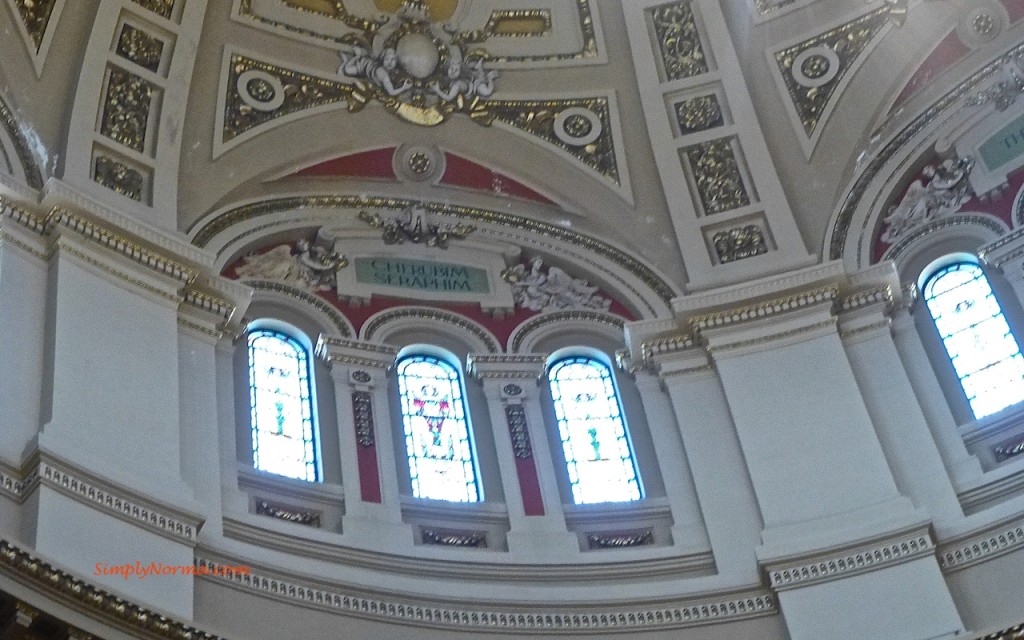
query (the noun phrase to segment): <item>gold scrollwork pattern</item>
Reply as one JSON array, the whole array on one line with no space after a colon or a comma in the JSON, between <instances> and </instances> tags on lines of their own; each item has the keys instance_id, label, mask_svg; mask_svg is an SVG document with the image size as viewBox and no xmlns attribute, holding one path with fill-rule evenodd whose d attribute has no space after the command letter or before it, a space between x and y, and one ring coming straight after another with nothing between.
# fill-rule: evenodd
<instances>
[{"instance_id":1,"label":"gold scrollwork pattern","mask_svg":"<svg viewBox=\"0 0 1024 640\"><path fill-rule=\"evenodd\" d=\"M637 546L650 545L654 543L654 537L652 528L641 529L629 531L608 533L607 532L587 534L588 547L592 550L625 548Z\"/></svg>"},{"instance_id":2,"label":"gold scrollwork pattern","mask_svg":"<svg viewBox=\"0 0 1024 640\"><path fill-rule=\"evenodd\" d=\"M315 107L344 101L351 95L351 88L343 83L296 72L273 64L261 62L235 53L231 58L224 117L223 141L226 142L254 128L285 115ZM239 83L239 78L249 71L263 72L251 75L247 82ZM241 95L239 84L246 94Z\"/></svg>"},{"instance_id":3,"label":"gold scrollwork pattern","mask_svg":"<svg viewBox=\"0 0 1024 640\"><path fill-rule=\"evenodd\" d=\"M144 31L129 24L125 24L118 39L116 53L123 58L132 62L150 71L155 72L159 69L163 51L163 42L158 38Z\"/></svg>"},{"instance_id":4,"label":"gold scrollwork pattern","mask_svg":"<svg viewBox=\"0 0 1024 640\"><path fill-rule=\"evenodd\" d=\"M751 224L716 233L712 240L718 259L719 263L723 264L767 253L768 247L761 227L755 224Z\"/></svg>"},{"instance_id":5,"label":"gold scrollwork pattern","mask_svg":"<svg viewBox=\"0 0 1024 640\"><path fill-rule=\"evenodd\" d=\"M375 445L374 422L372 406L372 394L367 391L357 390L352 393L353 415L357 441L358 445L365 448L373 447ZM356 374L363 374L369 381L369 376L364 372L357 372L352 376L356 379Z\"/></svg>"},{"instance_id":6,"label":"gold scrollwork pattern","mask_svg":"<svg viewBox=\"0 0 1024 640\"><path fill-rule=\"evenodd\" d=\"M714 214L732 210L749 205L751 201L742 177L733 146L734 137L727 137L687 147L683 150L691 169L701 203L706 214Z\"/></svg>"},{"instance_id":7,"label":"gold scrollwork pattern","mask_svg":"<svg viewBox=\"0 0 1024 640\"><path fill-rule=\"evenodd\" d=\"M763 17L780 10L796 2L796 0L755 0L755 9L758 15Z\"/></svg>"},{"instance_id":8,"label":"gold scrollwork pattern","mask_svg":"<svg viewBox=\"0 0 1024 640\"><path fill-rule=\"evenodd\" d=\"M684 0L658 6L650 10L658 46L661 55L666 80L671 81L695 76L707 73L709 69L703 49L690 0Z\"/></svg>"},{"instance_id":9,"label":"gold scrollwork pattern","mask_svg":"<svg viewBox=\"0 0 1024 640\"><path fill-rule=\"evenodd\" d=\"M135 75L113 67L109 75L104 103L103 115L100 130L103 135L140 153L144 150L151 103L155 88L152 84Z\"/></svg>"},{"instance_id":10,"label":"gold scrollwork pattern","mask_svg":"<svg viewBox=\"0 0 1024 640\"><path fill-rule=\"evenodd\" d=\"M37 53L41 46L43 38L57 0L15 0L15 5Z\"/></svg>"},{"instance_id":11,"label":"gold scrollwork pattern","mask_svg":"<svg viewBox=\"0 0 1024 640\"><path fill-rule=\"evenodd\" d=\"M520 404L505 404L505 410L506 418L515 457L519 459L531 459L533 455L527 424L525 408ZM506 391L509 387L517 385L506 385ZM521 388L520 391L513 395L521 394Z\"/></svg>"},{"instance_id":12,"label":"gold scrollwork pattern","mask_svg":"<svg viewBox=\"0 0 1024 640\"><path fill-rule=\"evenodd\" d=\"M171 19L174 10L175 0L133 0L134 3L166 19Z\"/></svg>"},{"instance_id":13,"label":"gold scrollwork pattern","mask_svg":"<svg viewBox=\"0 0 1024 640\"><path fill-rule=\"evenodd\" d=\"M487 107L497 120L541 139L561 149L603 176L620 185L620 175L616 159L610 116L610 106L607 98L596 97L576 99L541 100L489 100Z\"/></svg>"},{"instance_id":14,"label":"gold scrollwork pattern","mask_svg":"<svg viewBox=\"0 0 1024 640\"><path fill-rule=\"evenodd\" d=\"M569 52L535 55L527 54L489 55L488 61L502 63L551 62L590 59L598 56L598 42L591 4L591 0L576 0L578 23L583 45L577 50ZM258 13L252 0L241 0L238 5L237 15L274 30L341 44L343 37L333 30L318 30L272 19ZM329 0L313 3L294 0L283 0L286 5L296 10L337 20L356 31L365 31L373 28L380 23L349 14L342 2ZM481 38L510 35L502 32L501 20L490 22L478 34ZM516 15L521 14L527 19L536 20L532 15L536 10L514 10L509 12ZM523 35L542 35L531 33Z\"/></svg>"},{"instance_id":15,"label":"gold scrollwork pattern","mask_svg":"<svg viewBox=\"0 0 1024 640\"><path fill-rule=\"evenodd\" d=\"M775 53L775 59L797 115L807 135L811 136L819 125L826 108L846 74L852 67L857 59L887 23L894 6L888 4L861 17Z\"/></svg>"},{"instance_id":16,"label":"gold scrollwork pattern","mask_svg":"<svg viewBox=\"0 0 1024 640\"><path fill-rule=\"evenodd\" d=\"M137 201L142 201L145 178L140 172L117 160L106 156L95 157L93 178L95 182L117 193Z\"/></svg>"},{"instance_id":17,"label":"gold scrollwork pattern","mask_svg":"<svg viewBox=\"0 0 1024 640\"><path fill-rule=\"evenodd\" d=\"M483 32L493 36L526 37L546 35L551 32L552 26L551 12L547 9L516 9L512 10L493 10Z\"/></svg>"},{"instance_id":18,"label":"gold scrollwork pattern","mask_svg":"<svg viewBox=\"0 0 1024 640\"><path fill-rule=\"evenodd\" d=\"M685 135L699 132L722 126L724 122L723 112L717 97L713 94L709 94L686 99L676 104L674 108L676 118L681 135Z\"/></svg>"},{"instance_id":19,"label":"gold scrollwork pattern","mask_svg":"<svg viewBox=\"0 0 1024 640\"><path fill-rule=\"evenodd\" d=\"M322 513L318 511L276 503L259 497L255 502L256 514L262 515L289 522L317 528L321 527Z\"/></svg>"},{"instance_id":20,"label":"gold scrollwork pattern","mask_svg":"<svg viewBox=\"0 0 1024 640\"><path fill-rule=\"evenodd\" d=\"M471 532L437 529L421 529L421 539L424 544L476 548L486 548L487 544L485 532Z\"/></svg>"}]
</instances>

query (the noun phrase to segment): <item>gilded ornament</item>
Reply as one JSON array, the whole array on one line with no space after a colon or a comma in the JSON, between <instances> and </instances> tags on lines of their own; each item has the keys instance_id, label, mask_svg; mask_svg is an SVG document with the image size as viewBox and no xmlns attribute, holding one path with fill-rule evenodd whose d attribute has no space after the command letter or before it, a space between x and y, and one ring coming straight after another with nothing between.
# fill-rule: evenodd
<instances>
[{"instance_id":1,"label":"gilded ornament","mask_svg":"<svg viewBox=\"0 0 1024 640\"><path fill-rule=\"evenodd\" d=\"M519 404L506 404L504 408L511 441L515 457L519 459L532 459L532 448L527 423L525 408Z\"/></svg>"},{"instance_id":2,"label":"gilded ornament","mask_svg":"<svg viewBox=\"0 0 1024 640\"><path fill-rule=\"evenodd\" d=\"M692 173L705 214L715 214L739 208L750 204L750 199L743 180L733 147L734 137L715 140L687 147L683 150Z\"/></svg>"},{"instance_id":3,"label":"gilded ornament","mask_svg":"<svg viewBox=\"0 0 1024 640\"><path fill-rule=\"evenodd\" d=\"M421 529L421 539L424 544L474 548L483 548L487 547L485 532L467 532L450 530L434 529L426 529Z\"/></svg>"},{"instance_id":4,"label":"gilded ornament","mask_svg":"<svg viewBox=\"0 0 1024 640\"><path fill-rule=\"evenodd\" d=\"M35 47L36 53L40 50L42 40L57 0L15 0L15 5L26 29Z\"/></svg>"},{"instance_id":5,"label":"gilded ornament","mask_svg":"<svg viewBox=\"0 0 1024 640\"><path fill-rule=\"evenodd\" d=\"M352 92L351 88L343 83L312 76L267 63L260 62L242 55L234 54L231 59L227 90L222 139L226 142L258 126L275 119L295 112L348 100ZM363 104L357 101L349 103L349 109L354 111L362 108ZM252 71L259 72L255 74L242 75Z\"/></svg>"},{"instance_id":6,"label":"gilded ornament","mask_svg":"<svg viewBox=\"0 0 1024 640\"><path fill-rule=\"evenodd\" d=\"M1004 112L1009 109L1024 92L1024 69L1022 65L1023 57L1017 56L1001 64L996 75L996 80L986 89L968 97L965 101L965 106L974 107L992 103L998 112Z\"/></svg>"},{"instance_id":7,"label":"gilded ornament","mask_svg":"<svg viewBox=\"0 0 1024 640\"><path fill-rule=\"evenodd\" d=\"M755 9L759 16L763 17L780 10L794 3L797 0L755 0Z\"/></svg>"},{"instance_id":8,"label":"gilded ornament","mask_svg":"<svg viewBox=\"0 0 1024 640\"><path fill-rule=\"evenodd\" d=\"M600 549L607 549L626 548L638 546L650 545L654 543L654 537L652 529L647 528L629 531L610 533L595 533L587 534L587 540L589 549L593 550Z\"/></svg>"},{"instance_id":9,"label":"gilded ornament","mask_svg":"<svg viewBox=\"0 0 1024 640\"><path fill-rule=\"evenodd\" d=\"M319 528L321 527L322 512L282 504L269 501L258 497L255 502L257 515L264 515L288 522Z\"/></svg>"},{"instance_id":10,"label":"gilded ornament","mask_svg":"<svg viewBox=\"0 0 1024 640\"><path fill-rule=\"evenodd\" d=\"M712 241L720 264L727 263L767 253L768 249L761 226L751 224L720 232L715 234Z\"/></svg>"},{"instance_id":11,"label":"gilded ornament","mask_svg":"<svg viewBox=\"0 0 1024 640\"><path fill-rule=\"evenodd\" d=\"M475 226L460 222L443 224L428 220L428 212L422 205L414 204L404 210L398 216L386 219L378 213L370 214L365 211L360 212L358 218L373 227L383 229L382 241L386 244L401 244L408 242L447 250L450 240L463 240L476 230Z\"/></svg>"},{"instance_id":12,"label":"gilded ornament","mask_svg":"<svg viewBox=\"0 0 1024 640\"><path fill-rule=\"evenodd\" d=\"M93 178L95 182L115 192L137 201L142 201L144 182L144 177L140 172L119 161L106 156L99 156L95 158Z\"/></svg>"},{"instance_id":13,"label":"gilded ornament","mask_svg":"<svg viewBox=\"0 0 1024 640\"><path fill-rule=\"evenodd\" d=\"M131 0L136 4L166 19L171 19L174 10L175 0Z\"/></svg>"},{"instance_id":14,"label":"gilded ornament","mask_svg":"<svg viewBox=\"0 0 1024 640\"><path fill-rule=\"evenodd\" d=\"M523 391L522 387L518 385L513 383L509 383L504 386L502 390L505 395L512 396L516 396L521 395Z\"/></svg>"},{"instance_id":15,"label":"gilded ornament","mask_svg":"<svg viewBox=\"0 0 1024 640\"><path fill-rule=\"evenodd\" d=\"M368 372L359 370L352 373L352 379L356 382L361 384L365 384L371 381L372 377Z\"/></svg>"},{"instance_id":16,"label":"gilded ornament","mask_svg":"<svg viewBox=\"0 0 1024 640\"><path fill-rule=\"evenodd\" d=\"M368 448L375 446L374 423L371 392L365 391L353 391L352 395L353 413L357 444L362 447ZM357 372L352 375L354 380L357 373L363 373L368 378L366 372Z\"/></svg>"},{"instance_id":17,"label":"gilded ornament","mask_svg":"<svg viewBox=\"0 0 1024 640\"><path fill-rule=\"evenodd\" d=\"M433 163L430 157L425 152L415 152L409 156L408 161L409 170L413 173L419 175L423 175L427 174L431 171Z\"/></svg>"},{"instance_id":18,"label":"gilded ornament","mask_svg":"<svg viewBox=\"0 0 1024 640\"><path fill-rule=\"evenodd\" d=\"M510 62L514 63L581 60L598 57L597 38L591 4L592 0L575 0L576 11L582 44L578 50L572 52L536 55L525 54L487 57L491 62L504 63ZM473 34L481 39L513 35L543 35L536 31L543 20L546 29L550 30L549 20L550 12L545 9L529 9L525 10L495 10L483 31ZM281 0L286 5L297 10L337 20L352 29L364 32L378 28L382 22L360 18L349 13L340 0L312 3L301 0ZM344 45L344 36L339 36L336 31L317 30L275 20L259 14L255 9L253 0L239 0L237 11L238 15L275 30Z\"/></svg>"},{"instance_id":19,"label":"gilded ornament","mask_svg":"<svg viewBox=\"0 0 1024 640\"><path fill-rule=\"evenodd\" d=\"M483 31L493 36L527 37L540 36L550 34L552 27L551 11L547 9L503 9L499 10L493 10Z\"/></svg>"},{"instance_id":20,"label":"gilded ornament","mask_svg":"<svg viewBox=\"0 0 1024 640\"><path fill-rule=\"evenodd\" d=\"M434 126L445 121L450 114L458 112L468 115L478 124L489 125L493 119L487 110L486 99L493 94L498 71L485 68L489 55L483 50L471 50L467 46L485 40L488 35L481 32L461 33L431 22L426 7L421 0L405 0L398 12L384 21L368 24L361 34L346 34L340 41L348 47L341 51L342 62L338 70L339 75L354 81L351 86L354 98L361 104L375 99L397 116L411 123L426 126Z\"/></svg>"},{"instance_id":21,"label":"gilded ornament","mask_svg":"<svg viewBox=\"0 0 1024 640\"><path fill-rule=\"evenodd\" d=\"M661 55L666 80L677 80L707 73L709 69L700 38L690 0L681 1L654 7L651 11L657 42Z\"/></svg>"},{"instance_id":22,"label":"gilded ornament","mask_svg":"<svg viewBox=\"0 0 1024 640\"><path fill-rule=\"evenodd\" d=\"M845 75L871 42L889 22L894 13L899 10L896 3L890 3L854 20L775 53L775 60L799 119L807 136L811 136L817 128L835 92Z\"/></svg>"},{"instance_id":23,"label":"gilded ornament","mask_svg":"<svg viewBox=\"0 0 1024 640\"><path fill-rule=\"evenodd\" d=\"M674 108L676 118L681 135L696 133L724 125L723 109L714 93L687 99L676 104Z\"/></svg>"},{"instance_id":24,"label":"gilded ornament","mask_svg":"<svg viewBox=\"0 0 1024 640\"><path fill-rule=\"evenodd\" d=\"M150 83L137 76L113 67L109 73L100 130L102 134L138 152L144 151L152 97L156 88Z\"/></svg>"},{"instance_id":25,"label":"gilded ornament","mask_svg":"<svg viewBox=\"0 0 1024 640\"><path fill-rule=\"evenodd\" d=\"M1009 440L1000 443L991 449L995 457L996 462L1002 462L1011 458L1015 457L1024 453L1024 437L1018 436Z\"/></svg>"},{"instance_id":26,"label":"gilded ornament","mask_svg":"<svg viewBox=\"0 0 1024 640\"><path fill-rule=\"evenodd\" d=\"M596 97L592 98L545 100L491 100L487 106L495 119L532 135L558 147L617 185L621 185L610 124L610 108L607 98Z\"/></svg>"},{"instance_id":27,"label":"gilded ornament","mask_svg":"<svg viewBox=\"0 0 1024 640\"><path fill-rule=\"evenodd\" d=\"M152 72L158 72L163 52L163 42L158 38L149 34L144 31L129 24L124 24L115 52L120 56Z\"/></svg>"}]
</instances>

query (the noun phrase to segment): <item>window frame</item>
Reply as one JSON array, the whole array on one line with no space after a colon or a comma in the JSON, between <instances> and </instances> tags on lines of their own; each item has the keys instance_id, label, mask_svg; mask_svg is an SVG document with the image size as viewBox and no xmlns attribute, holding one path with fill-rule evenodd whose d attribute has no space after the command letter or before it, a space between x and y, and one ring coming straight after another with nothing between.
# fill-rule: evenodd
<instances>
[{"instance_id":1,"label":"window frame","mask_svg":"<svg viewBox=\"0 0 1024 640\"><path fill-rule=\"evenodd\" d=\"M323 462L321 451L320 423L318 411L318 399L312 343L304 332L296 327L280 320L266 318L249 323L246 332L245 362L246 368L245 380L248 391L248 432L250 446L252 467L257 471L271 474L301 482L316 483L324 483ZM286 342L302 355L302 363L305 367L306 381L306 398L309 427L309 439L313 460L305 462L306 467L312 469L313 478L288 475L261 468L257 464L258 449L256 441L255 406L252 353L252 341L254 334L272 334Z\"/></svg>"},{"instance_id":2,"label":"window frame","mask_svg":"<svg viewBox=\"0 0 1024 640\"><path fill-rule=\"evenodd\" d=\"M647 495L624 407L621 392L615 374L615 369L603 353L590 349L575 347L556 351L548 359L545 369L545 379L555 425L554 433L558 447L561 452L562 466L568 482L568 493L573 505L628 504L643 501ZM577 499L576 483L572 481L573 471L570 467L577 462L567 459L565 449L567 442L562 436L562 422L559 418L559 400L556 396L552 374L561 364L573 360L579 360L594 364L606 373L623 433L621 439L625 444L633 474L637 497L623 500L581 501Z\"/></svg>"},{"instance_id":3,"label":"window frame","mask_svg":"<svg viewBox=\"0 0 1024 640\"><path fill-rule=\"evenodd\" d=\"M997 294L997 287L976 256L972 254L958 252L945 255L931 263L921 271L917 281L918 289L927 314L926 320L938 342L938 347L944 360L946 374L953 381L966 408L969 418L974 421L982 420L1024 402L1024 398L1007 404L995 411L990 411L979 416L964 385L965 380L991 366L1018 358L1024 359L1024 353L1021 349L1021 342L1011 322L1011 316ZM961 328L947 336L943 335L939 325L940 318L930 302L942 293L932 296L930 290L938 280L966 266L975 270L988 288L987 297L991 297L998 312L990 317L1000 319L1006 326L1008 336L1016 348L1016 352L1010 352L995 363L979 369L963 374L959 371L946 341L963 332L971 330L980 323Z\"/></svg>"},{"instance_id":4,"label":"window frame","mask_svg":"<svg viewBox=\"0 0 1024 640\"><path fill-rule=\"evenodd\" d=\"M397 415L401 440L404 444L404 455L402 455L409 478L410 495L417 500L426 500L457 504L473 505L485 502L484 484L479 462L475 433L466 384L465 372L459 361L453 354L436 346L419 344L409 346L401 350L395 361L393 380L396 386L398 405ZM414 467L414 460L422 458L412 450L412 437L411 426L407 423L406 401L403 391L403 379L402 364L412 360L434 360L442 369L448 367L455 376L454 380L449 379L452 384L457 385L461 407L461 419L465 430L466 450L469 460L463 459L463 465L468 463L476 495L474 500L455 500L426 494L420 491L418 469Z\"/></svg>"}]
</instances>

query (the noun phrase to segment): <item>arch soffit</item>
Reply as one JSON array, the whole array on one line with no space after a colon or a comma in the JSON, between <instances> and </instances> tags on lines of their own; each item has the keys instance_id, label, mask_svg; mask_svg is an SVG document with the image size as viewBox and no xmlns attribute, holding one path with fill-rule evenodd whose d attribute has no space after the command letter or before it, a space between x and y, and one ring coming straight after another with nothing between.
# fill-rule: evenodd
<instances>
[{"instance_id":1,"label":"arch soffit","mask_svg":"<svg viewBox=\"0 0 1024 640\"><path fill-rule=\"evenodd\" d=\"M341 311L318 296L298 288L281 283L258 280L242 280L243 283L253 288L252 303L264 302L279 304L303 316L310 318L323 332L345 338L353 338L356 334L353 326Z\"/></svg>"},{"instance_id":2,"label":"arch soffit","mask_svg":"<svg viewBox=\"0 0 1024 640\"><path fill-rule=\"evenodd\" d=\"M822 251L830 259L841 259L849 268L858 269L870 265L874 231L888 204L914 170L921 158L934 152L937 144L946 148L973 126L987 126L988 118L979 118L978 114L993 109L986 105L975 109L963 108L965 99L985 88L1004 65L1024 55L1024 44L1020 44L998 54L907 120L903 127L893 132L879 144L878 149L848 183L831 218ZM955 138L949 139L949 132L955 132Z\"/></svg>"},{"instance_id":3,"label":"arch soffit","mask_svg":"<svg viewBox=\"0 0 1024 640\"><path fill-rule=\"evenodd\" d=\"M501 353L502 349L499 340L485 327L456 313L431 307L419 306L403 306L385 310L371 316L363 325L359 336L361 340L370 342L387 343L390 337L403 330L415 329L426 334L432 331L448 335L467 345L470 352L491 353Z\"/></svg>"},{"instance_id":4,"label":"arch soffit","mask_svg":"<svg viewBox=\"0 0 1024 640\"><path fill-rule=\"evenodd\" d=\"M43 187L44 179L42 171L33 153L28 139L23 132L19 122L15 116L14 111L4 96L0 94L0 127L4 135L0 136L0 144L15 170L15 177L34 189L39 189Z\"/></svg>"},{"instance_id":5,"label":"arch soffit","mask_svg":"<svg viewBox=\"0 0 1024 640\"><path fill-rule=\"evenodd\" d=\"M624 342L624 319L613 314L596 311L566 310L540 314L525 321L510 334L507 350L511 353L534 353L538 344L548 337L567 332L571 332L584 335L598 335L619 342Z\"/></svg>"}]
</instances>

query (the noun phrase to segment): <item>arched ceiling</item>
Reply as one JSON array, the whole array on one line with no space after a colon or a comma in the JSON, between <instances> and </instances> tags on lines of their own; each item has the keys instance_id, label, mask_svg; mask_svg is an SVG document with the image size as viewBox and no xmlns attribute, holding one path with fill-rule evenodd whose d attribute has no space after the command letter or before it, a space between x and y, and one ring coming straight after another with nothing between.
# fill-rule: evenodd
<instances>
[{"instance_id":1,"label":"arched ceiling","mask_svg":"<svg viewBox=\"0 0 1024 640\"><path fill-rule=\"evenodd\" d=\"M96 154L114 147L125 169L139 168L140 187L125 195L153 208L170 207L174 226L183 233L213 211L264 198L324 194L392 196L485 207L550 222L612 242L648 260L681 287L686 279L637 84L632 52L650 42L629 42L622 3L615 0L429 0L411 14L398 0L84 0L5 0L0 16L9 37L0 46L0 94L9 110L5 151L19 131L43 179L53 176L72 182L72 173L93 169ZM1024 40L1024 13L1018 0L880 0L868 4L843 0L740 0L721 3L741 67L724 73L742 73L806 248L827 258L834 217L872 153L954 86ZM395 156L392 176L300 171L330 161L386 149L427 148L463 163L445 179L421 180L398 165L411 159ZM128 62L143 67L135 88L159 99L144 117L142 137L132 149L130 122L107 121L101 106L114 89L106 68L123 69ZM357 47L394 49L414 95L390 103L357 54ZM480 88L448 99L447 63L457 55L469 66L478 48L491 55L475 77ZM87 128L92 142L83 143L76 132Z\"/></svg>"}]
</instances>

